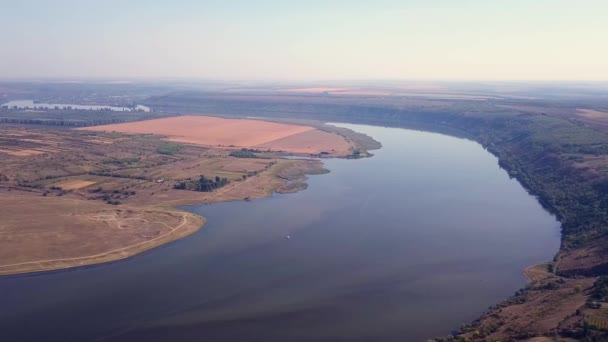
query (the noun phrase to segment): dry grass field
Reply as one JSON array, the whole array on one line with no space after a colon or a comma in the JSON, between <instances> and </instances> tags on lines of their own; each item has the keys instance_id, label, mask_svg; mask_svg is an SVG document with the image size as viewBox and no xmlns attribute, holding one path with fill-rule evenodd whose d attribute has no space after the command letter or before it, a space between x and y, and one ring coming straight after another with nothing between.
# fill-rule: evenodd
<instances>
[{"instance_id":1,"label":"dry grass field","mask_svg":"<svg viewBox=\"0 0 608 342\"><path fill-rule=\"evenodd\" d=\"M320 161L285 159L278 154L264 153L256 158L241 158L230 156L230 149L191 144L168 142L158 135L125 134L27 126L0 126L0 237L0 275L65 268L121 259L193 233L202 226L203 218L175 209L179 205L262 198L277 192L291 192L305 188L306 175L325 172ZM175 189L177 183L197 179L202 175L210 179L227 178L229 184L209 192ZM290 130L272 134L272 139L290 134L296 137L302 133L325 133L313 128L293 125L275 124L279 127L287 126ZM327 133L343 139L339 134ZM252 137L248 141L258 142ZM24 153L31 150L37 153Z\"/></svg>"},{"instance_id":2,"label":"dry grass field","mask_svg":"<svg viewBox=\"0 0 608 342\"><path fill-rule=\"evenodd\" d=\"M190 213L173 210L147 209L131 207L117 208L112 206L65 196L52 199L40 196L32 196L30 192L12 190L10 196L0 196L0 215L3 219L0 225L0 275L70 267L126 258L140 252L188 235L199 229L203 222L202 218Z\"/></svg>"},{"instance_id":3,"label":"dry grass field","mask_svg":"<svg viewBox=\"0 0 608 342\"><path fill-rule=\"evenodd\" d=\"M183 116L135 122L79 128L80 130L93 131L116 132L134 134L153 134L162 136L171 141L192 144L209 147L234 148L247 148L310 154L318 154L322 152L337 156L345 156L352 153L352 145L343 137L335 133L318 130L313 127L247 119L230 119L208 116L190 116Z\"/></svg>"}]
</instances>

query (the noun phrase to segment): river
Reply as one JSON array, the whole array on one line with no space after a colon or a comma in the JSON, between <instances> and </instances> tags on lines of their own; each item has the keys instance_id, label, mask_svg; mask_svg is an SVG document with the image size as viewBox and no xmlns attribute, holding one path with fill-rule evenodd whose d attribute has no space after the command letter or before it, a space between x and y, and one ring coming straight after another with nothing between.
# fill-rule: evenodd
<instances>
[{"instance_id":1,"label":"river","mask_svg":"<svg viewBox=\"0 0 608 342\"><path fill-rule=\"evenodd\" d=\"M99 110L122 111L137 111L150 112L150 108L142 105L137 105L133 108L129 107L122 107L103 105L92 105L70 104L41 103L39 103L32 100L14 100L1 104L0 107L5 107L11 109L17 108L18 109L55 109L60 110L58 109L91 110Z\"/></svg>"},{"instance_id":2,"label":"river","mask_svg":"<svg viewBox=\"0 0 608 342\"><path fill-rule=\"evenodd\" d=\"M372 136L384 145L372 158L353 160L325 160L332 173L310 177L308 189L294 194L276 195L267 199L186 207L208 218L206 226L192 236L123 261L70 270L0 278L0 330L7 341L405 341L423 341L434 336L445 335L525 285L522 271L527 265L550 260L559 248L559 222L498 165L496 158L473 141L432 133L394 128L340 124Z\"/></svg>"}]
</instances>

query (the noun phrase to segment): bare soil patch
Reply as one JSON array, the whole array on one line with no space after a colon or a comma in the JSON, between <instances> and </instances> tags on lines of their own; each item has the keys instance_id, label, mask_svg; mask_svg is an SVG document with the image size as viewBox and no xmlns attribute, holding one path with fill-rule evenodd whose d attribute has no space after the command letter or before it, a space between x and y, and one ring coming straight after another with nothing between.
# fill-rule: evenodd
<instances>
[{"instance_id":1,"label":"bare soil patch","mask_svg":"<svg viewBox=\"0 0 608 342\"><path fill-rule=\"evenodd\" d=\"M80 130L94 131L117 132L135 134L154 134L162 136L171 141L211 147L236 148L265 148L277 151L283 151L297 153L307 153L316 154L332 150L339 151L344 155L348 154L348 142L341 136L317 130L313 127L246 119L229 119L207 116L181 116L175 117L111 125L106 125L82 128Z\"/></svg>"},{"instance_id":2,"label":"bare soil patch","mask_svg":"<svg viewBox=\"0 0 608 342\"><path fill-rule=\"evenodd\" d=\"M96 182L94 181L90 181L75 179L71 180L69 180L57 183L55 183L55 186L60 187L63 189L67 190L71 190L84 188L91 185L96 184Z\"/></svg>"},{"instance_id":3,"label":"bare soil patch","mask_svg":"<svg viewBox=\"0 0 608 342\"><path fill-rule=\"evenodd\" d=\"M28 156L40 154L46 153L43 151L28 149L18 149L14 150L6 149L0 149L0 153L3 153L8 154L14 156Z\"/></svg>"},{"instance_id":4,"label":"bare soil patch","mask_svg":"<svg viewBox=\"0 0 608 342\"><path fill-rule=\"evenodd\" d=\"M350 143L337 134L335 133L330 133L315 129L292 135L288 137L268 142L255 146L255 147L260 149L281 150L298 153L315 154L323 152L340 155L347 155L353 148Z\"/></svg>"}]
</instances>

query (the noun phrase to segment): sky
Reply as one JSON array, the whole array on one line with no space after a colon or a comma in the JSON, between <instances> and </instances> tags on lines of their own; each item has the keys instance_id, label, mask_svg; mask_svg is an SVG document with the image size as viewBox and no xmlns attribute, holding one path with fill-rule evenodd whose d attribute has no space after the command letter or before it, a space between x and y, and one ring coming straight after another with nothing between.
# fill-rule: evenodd
<instances>
[{"instance_id":1,"label":"sky","mask_svg":"<svg viewBox=\"0 0 608 342\"><path fill-rule=\"evenodd\" d=\"M414 79L481 80L608 80L608 0L373 0L367 1L349 0L248 0L189 1L131 0L38 0L0 0L0 79L17 78L174 78L224 80L408 80Z\"/></svg>"}]
</instances>

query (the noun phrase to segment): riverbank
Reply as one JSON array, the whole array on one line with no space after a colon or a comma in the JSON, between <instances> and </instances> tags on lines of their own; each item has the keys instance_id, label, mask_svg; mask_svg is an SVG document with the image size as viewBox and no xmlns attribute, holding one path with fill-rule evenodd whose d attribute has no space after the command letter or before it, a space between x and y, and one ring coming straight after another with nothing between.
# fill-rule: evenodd
<instances>
[{"instance_id":1,"label":"riverbank","mask_svg":"<svg viewBox=\"0 0 608 342\"><path fill-rule=\"evenodd\" d=\"M204 218L175 208L183 205L257 199L271 196L274 192L285 193L305 189L307 175L327 172L320 160L283 159L281 153L275 154L267 152L255 158L241 158L230 156L231 150L226 148L213 148L184 144L169 145L158 136L87 132L25 126L0 126L0 136L13 150L4 157L0 172L0 216L4 219L0 231L0 275L7 275L70 268L124 259L159 246L188 236L199 230L205 222ZM228 184L210 192L189 191L174 188L174 183L202 175L225 178ZM355 149L356 143L346 140Z\"/></svg>"},{"instance_id":2,"label":"riverbank","mask_svg":"<svg viewBox=\"0 0 608 342\"><path fill-rule=\"evenodd\" d=\"M179 206L241 200L259 199L271 196L274 192L287 193L305 189L307 175L327 173L320 162L290 160L279 163L258 175L207 194L193 193L168 193L155 196L154 202L161 200L162 204L154 204L145 196L137 196L129 200L132 205L121 205L118 210L109 205L104 205L101 211L98 204L71 198L67 196L50 201L44 196L14 189L0 199L0 213L4 221L3 234L11 236L12 242L18 246L18 251L8 247L0 252L3 262L0 266L0 276L62 269L97 264L125 259L173 241L184 238L202 229L206 221L204 217L175 208ZM35 234L49 228L56 227L49 233L63 238L56 239L54 247L48 246L48 240L35 237L29 241L19 240L20 236ZM53 253L43 253L50 248L62 250L61 257L52 258ZM35 211L22 211L26 205L36 207ZM112 237L102 232L107 228L113 229ZM5 261L15 259L15 253L19 253L19 258L9 263ZM123 233L130 230L135 230L133 234ZM56 217L55 213L65 213ZM73 235L78 228L78 236ZM57 240L63 240L60 245Z\"/></svg>"},{"instance_id":3,"label":"riverbank","mask_svg":"<svg viewBox=\"0 0 608 342\"><path fill-rule=\"evenodd\" d=\"M124 259L192 234L200 229L206 223L204 218L191 213L175 209L163 209L151 207L122 206L121 209L108 209L99 210L99 205L82 201L67 199L52 201L42 201L40 197L13 189L9 197L0 198L1 211L5 226L2 230L3 234L11 236L12 243L18 247L5 247L0 253L4 262L0 265L0 275L11 275L62 269L102 263ZM151 234L139 237L124 231L132 229L131 225L137 225L137 232L142 235L146 233ZM25 203L35 206L36 211L24 211L17 208ZM112 236L102 233L107 229L113 230ZM61 252L53 252L52 249L61 249ZM67 213L58 217L55 213ZM48 241L54 242L49 246ZM126 245L123 240L129 241Z\"/></svg>"},{"instance_id":4,"label":"riverbank","mask_svg":"<svg viewBox=\"0 0 608 342\"><path fill-rule=\"evenodd\" d=\"M533 283L541 281L550 277L553 275L549 270L549 267L551 267L551 263L542 263L540 264L536 264L528 266L524 271L523 274L526 279L528 283Z\"/></svg>"}]
</instances>

